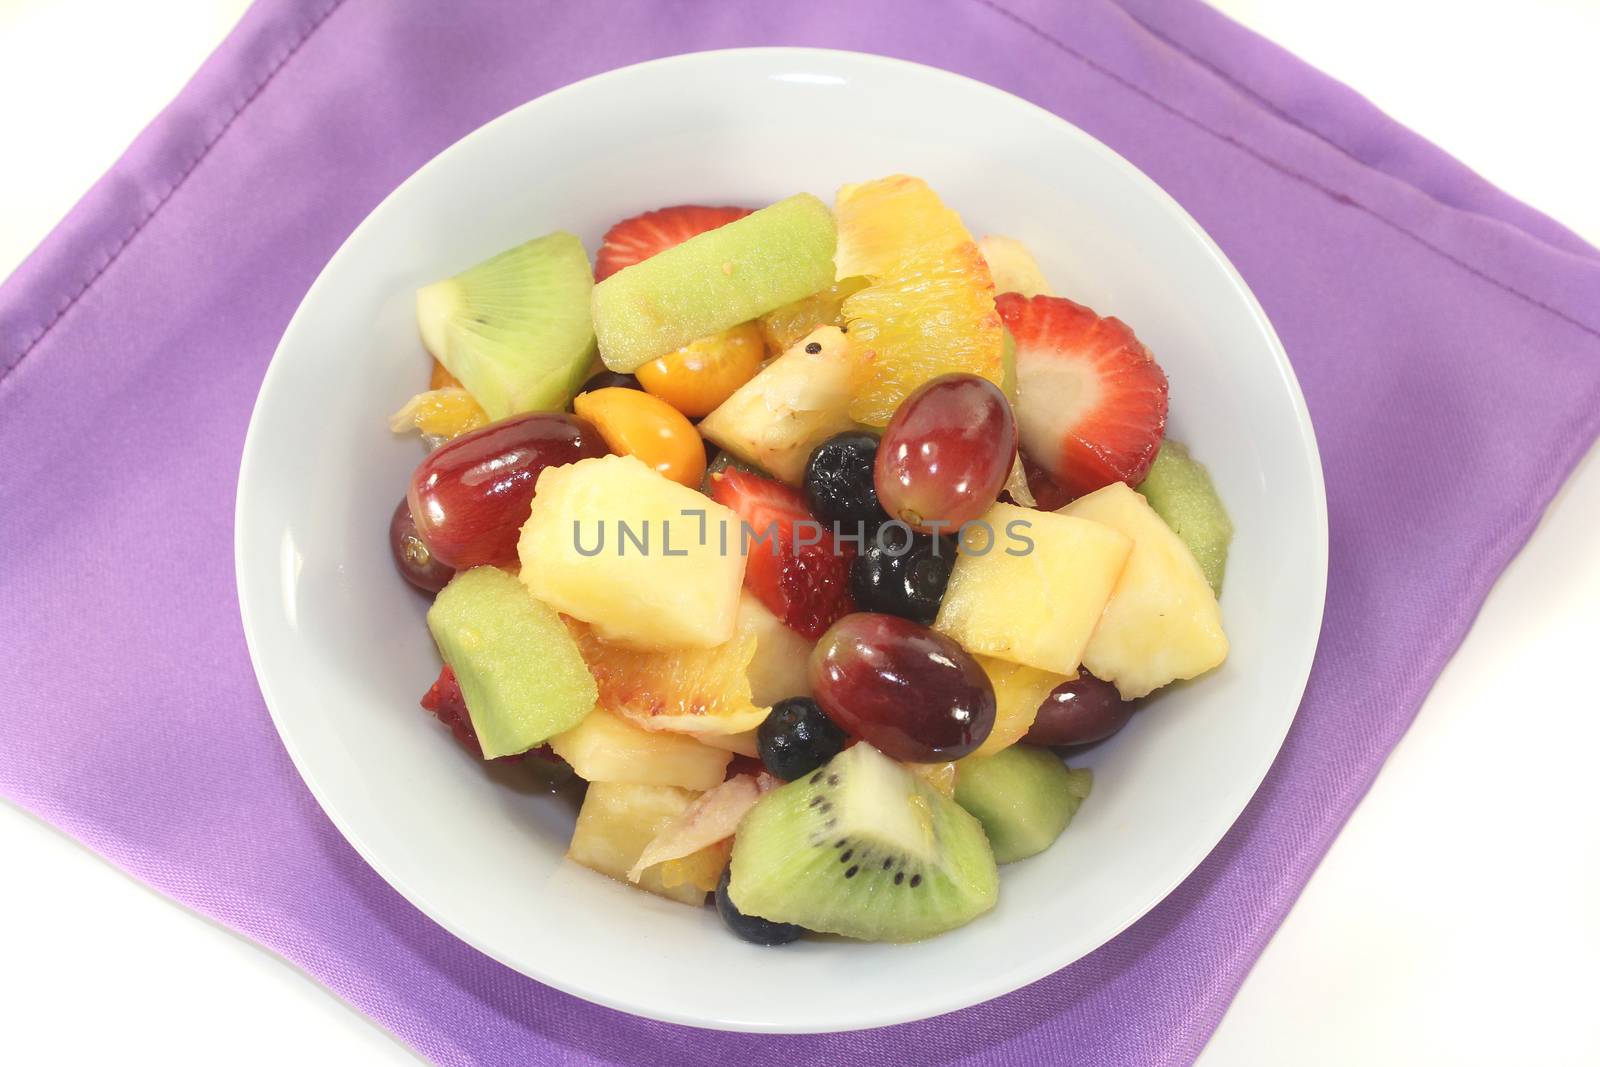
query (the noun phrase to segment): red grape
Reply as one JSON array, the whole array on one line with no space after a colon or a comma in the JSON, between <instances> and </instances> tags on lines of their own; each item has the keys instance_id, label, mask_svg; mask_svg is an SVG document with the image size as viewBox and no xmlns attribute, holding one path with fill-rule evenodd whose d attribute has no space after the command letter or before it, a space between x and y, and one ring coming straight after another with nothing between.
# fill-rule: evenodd
<instances>
[{"instance_id":1,"label":"red grape","mask_svg":"<svg viewBox=\"0 0 1600 1067\"><path fill-rule=\"evenodd\" d=\"M995 721L996 705L992 684L978 663L952 639L909 620L885 614L855 613L838 620L822 637L810 657L810 677L814 698L834 723L896 760L914 762L940 762L957 759L977 749L989 735Z\"/></svg>"},{"instance_id":2,"label":"red grape","mask_svg":"<svg viewBox=\"0 0 1600 1067\"><path fill-rule=\"evenodd\" d=\"M1018 434L1013 412L1003 393L992 382L972 374L947 374L925 383L905 399L888 425L877 452L874 480L879 501L889 515L925 532L949 531L981 516L994 503L1012 467L1016 455Z\"/></svg>"},{"instance_id":3,"label":"red grape","mask_svg":"<svg viewBox=\"0 0 1600 1067\"><path fill-rule=\"evenodd\" d=\"M519 530L528 517L538 475L546 468L608 454L604 440L590 424L572 414L537 412L508 418L452 440L425 458L413 474L407 499L419 534L439 563L458 570L485 564L503 564L515 561Z\"/></svg>"},{"instance_id":4,"label":"red grape","mask_svg":"<svg viewBox=\"0 0 1600 1067\"><path fill-rule=\"evenodd\" d=\"M1023 739L1028 744L1051 746L1086 744L1104 739L1119 731L1131 717L1135 705L1122 700L1114 685L1081 671L1079 677L1058 686L1043 701L1033 724Z\"/></svg>"},{"instance_id":5,"label":"red grape","mask_svg":"<svg viewBox=\"0 0 1600 1067\"><path fill-rule=\"evenodd\" d=\"M453 576L453 570L436 560L419 535L406 500L402 498L392 515L389 530L391 552L397 567L404 578L418 588L430 593L437 593Z\"/></svg>"}]
</instances>

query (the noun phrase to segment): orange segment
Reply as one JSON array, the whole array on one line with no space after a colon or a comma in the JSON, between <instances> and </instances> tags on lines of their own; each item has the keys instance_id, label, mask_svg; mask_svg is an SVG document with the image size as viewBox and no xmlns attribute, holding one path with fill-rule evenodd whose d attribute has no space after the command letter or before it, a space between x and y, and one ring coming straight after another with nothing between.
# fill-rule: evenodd
<instances>
[{"instance_id":1,"label":"orange segment","mask_svg":"<svg viewBox=\"0 0 1600 1067\"><path fill-rule=\"evenodd\" d=\"M436 359L432 361L429 389L434 390L446 388L462 388L460 381L456 378Z\"/></svg>"},{"instance_id":2,"label":"orange segment","mask_svg":"<svg viewBox=\"0 0 1600 1067\"><path fill-rule=\"evenodd\" d=\"M999 385L1003 379L1003 328L994 303L994 286L986 261L960 220L921 179L899 175L841 188L835 205L838 230L837 272L840 277L867 275L873 283L846 298L842 307L853 345L871 356L872 377L853 399L849 414L860 423L885 426L903 398L926 381L949 372L975 373Z\"/></svg>"},{"instance_id":3,"label":"orange segment","mask_svg":"<svg viewBox=\"0 0 1600 1067\"><path fill-rule=\"evenodd\" d=\"M390 425L393 432L402 433L414 429L422 433L448 439L452 439L488 424L488 416L470 393L457 385L435 388L412 397L402 409L391 416Z\"/></svg>"}]
</instances>

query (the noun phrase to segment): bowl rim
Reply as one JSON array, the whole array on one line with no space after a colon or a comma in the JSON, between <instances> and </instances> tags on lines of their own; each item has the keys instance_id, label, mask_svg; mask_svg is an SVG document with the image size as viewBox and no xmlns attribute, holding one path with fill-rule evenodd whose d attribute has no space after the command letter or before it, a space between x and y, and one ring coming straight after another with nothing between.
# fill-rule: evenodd
<instances>
[{"instance_id":1,"label":"bowl rim","mask_svg":"<svg viewBox=\"0 0 1600 1067\"><path fill-rule=\"evenodd\" d=\"M327 793L285 722L258 647L256 618L262 614L246 586L247 491L262 456L259 434L263 411L284 364L279 355L299 342L307 307L318 295L332 269L370 229L382 226L406 187L438 167L465 145L496 136L496 131L526 112L546 109L595 84L637 75L641 70L691 69L706 62L760 60L782 63L845 64L939 79L1027 115L1056 123L1152 197L1152 201L1211 256L1256 322L1291 406L1300 446L1309 462L1316 537L1302 561L1315 578L1314 633L1320 634L1325 605L1329 553L1326 490L1321 458L1308 406L1279 337L1252 290L1214 240L1186 210L1152 178L1100 140L1058 114L988 83L939 67L867 52L813 47L761 46L703 50L656 58L596 73L516 105L465 134L422 164L379 201L340 244L303 295L274 350L253 405L241 455L234 509L235 584L250 663L274 727L294 766L324 814L365 863L412 906L457 939L508 968L569 995L635 1016L702 1029L772 1034L850 1032L924 1020L968 1008L1011 993L1075 963L1095 949L1069 956L1040 951L980 984L953 983L925 994L916 1009L870 1012L825 1025L756 1022L690 1015L612 996L607 989L585 986L527 960L515 960L470 935L425 893L399 875L326 798ZM1109 943L1144 916L1189 878L1223 839L1256 794L1275 762L1299 709L1321 636L1302 652L1304 661L1293 672L1296 713L1285 716L1270 751L1238 804L1217 806L1203 833L1192 834L1175 877L1112 929L1096 947Z\"/></svg>"}]
</instances>

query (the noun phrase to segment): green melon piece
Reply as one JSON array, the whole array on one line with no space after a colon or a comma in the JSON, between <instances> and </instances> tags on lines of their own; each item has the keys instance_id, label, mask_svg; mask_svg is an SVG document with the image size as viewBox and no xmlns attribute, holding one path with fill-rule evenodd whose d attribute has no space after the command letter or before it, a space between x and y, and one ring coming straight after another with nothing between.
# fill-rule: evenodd
<instances>
[{"instance_id":1,"label":"green melon piece","mask_svg":"<svg viewBox=\"0 0 1600 1067\"><path fill-rule=\"evenodd\" d=\"M1069 824L1092 787L1092 774L1088 769L1069 770L1051 750L1025 745L1014 745L991 755L964 759L958 764L955 801L981 822L998 863L1010 863L1036 854L1051 846Z\"/></svg>"},{"instance_id":2,"label":"green melon piece","mask_svg":"<svg viewBox=\"0 0 1600 1067\"><path fill-rule=\"evenodd\" d=\"M998 872L981 826L970 814L870 745L858 742L819 770L765 795L745 817L737 832L731 858L729 897L741 913L860 939L902 942L919 940L961 926L992 908L998 897Z\"/></svg>"},{"instance_id":3,"label":"green melon piece","mask_svg":"<svg viewBox=\"0 0 1600 1067\"><path fill-rule=\"evenodd\" d=\"M428 625L443 658L457 675L472 723L486 759L521 753L578 724L597 705L597 688L575 642L555 611L532 597L519 579L495 567L481 566L458 573L437 596L427 615Z\"/></svg>"},{"instance_id":4,"label":"green melon piece","mask_svg":"<svg viewBox=\"0 0 1600 1067\"><path fill-rule=\"evenodd\" d=\"M830 209L814 195L799 194L688 240L617 272L593 288L592 313L601 355L610 370L627 373L694 340L735 326L831 286L834 280L835 225Z\"/></svg>"},{"instance_id":5,"label":"green melon piece","mask_svg":"<svg viewBox=\"0 0 1600 1067\"><path fill-rule=\"evenodd\" d=\"M589 259L579 240L570 233L556 232L510 249L451 278L430 285L417 292L418 321L425 347L472 395L495 421L523 411L562 409L594 360L595 344L589 301L594 287Z\"/></svg>"},{"instance_id":6,"label":"green melon piece","mask_svg":"<svg viewBox=\"0 0 1600 1067\"><path fill-rule=\"evenodd\" d=\"M1199 564L1214 593L1220 596L1234 526L1216 492L1206 468L1191 457L1186 447L1169 439L1163 442L1146 478L1137 488L1153 509L1187 546Z\"/></svg>"}]
</instances>

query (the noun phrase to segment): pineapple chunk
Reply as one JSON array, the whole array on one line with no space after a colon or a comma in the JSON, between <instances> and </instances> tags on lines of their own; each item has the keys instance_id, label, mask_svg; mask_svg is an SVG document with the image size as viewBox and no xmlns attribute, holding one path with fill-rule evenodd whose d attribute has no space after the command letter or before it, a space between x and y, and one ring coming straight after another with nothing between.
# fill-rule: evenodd
<instances>
[{"instance_id":1,"label":"pineapple chunk","mask_svg":"<svg viewBox=\"0 0 1600 1067\"><path fill-rule=\"evenodd\" d=\"M636 883L630 881L627 874L655 836L688 808L697 795L693 791L669 786L611 782L597 782L588 787L568 851L569 859L611 878L686 904L703 905L706 893L689 878L667 885L660 865L645 869Z\"/></svg>"},{"instance_id":2,"label":"pineapple chunk","mask_svg":"<svg viewBox=\"0 0 1600 1067\"><path fill-rule=\"evenodd\" d=\"M977 244L989 267L997 293L1016 292L1024 296L1053 295L1053 291L1033 256L1022 242L1010 237L992 235L983 237Z\"/></svg>"},{"instance_id":3,"label":"pineapple chunk","mask_svg":"<svg viewBox=\"0 0 1600 1067\"><path fill-rule=\"evenodd\" d=\"M932 764L922 763L908 763L902 765L911 773L925 782L944 797L953 799L957 782L958 768L957 763L953 761Z\"/></svg>"},{"instance_id":4,"label":"pineapple chunk","mask_svg":"<svg viewBox=\"0 0 1600 1067\"><path fill-rule=\"evenodd\" d=\"M741 598L739 624L742 633L748 624L755 634L756 646L746 672L749 681L751 702L766 709L786 698L811 695L808 666L813 644L784 624L752 595L746 592Z\"/></svg>"},{"instance_id":5,"label":"pineapple chunk","mask_svg":"<svg viewBox=\"0 0 1600 1067\"><path fill-rule=\"evenodd\" d=\"M1192 678L1222 664L1229 650L1217 601L1203 571L1188 548L1138 493L1119 481L1072 502L1057 513L1101 523L1134 539L1132 554L1082 659L1092 674L1115 685L1124 699L1136 699L1175 680Z\"/></svg>"},{"instance_id":6,"label":"pineapple chunk","mask_svg":"<svg viewBox=\"0 0 1600 1067\"><path fill-rule=\"evenodd\" d=\"M987 656L976 656L978 662L992 683L996 700L996 719L988 739L971 755L988 756L1020 741L1031 727L1044 700L1054 688L1075 676L1059 674Z\"/></svg>"},{"instance_id":7,"label":"pineapple chunk","mask_svg":"<svg viewBox=\"0 0 1600 1067\"><path fill-rule=\"evenodd\" d=\"M738 518L732 511L693 490L664 478L632 456L608 456L545 469L540 475L529 518L522 529L518 547L522 580L537 599L564 613L591 624L603 639L642 648L714 647L732 638L745 564L737 548L722 550L739 544ZM636 540L623 539L624 525Z\"/></svg>"},{"instance_id":8,"label":"pineapple chunk","mask_svg":"<svg viewBox=\"0 0 1600 1067\"><path fill-rule=\"evenodd\" d=\"M1084 519L997 503L981 518L993 535L989 550L980 556L964 545L954 567L934 627L974 654L987 655L1062 675L1073 674L1132 549L1132 540L1116 530ZM973 549L983 545L978 532L971 539Z\"/></svg>"},{"instance_id":9,"label":"pineapple chunk","mask_svg":"<svg viewBox=\"0 0 1600 1067\"><path fill-rule=\"evenodd\" d=\"M848 410L859 375L856 360L845 334L835 326L819 327L764 368L698 424L702 435L739 459L757 467L790 484L800 485L806 464L814 447L837 433L856 428ZM821 347L815 353L805 350L813 343Z\"/></svg>"},{"instance_id":10,"label":"pineapple chunk","mask_svg":"<svg viewBox=\"0 0 1600 1067\"><path fill-rule=\"evenodd\" d=\"M675 733L643 730L605 709L596 709L574 728L550 738L549 747L572 767L578 776L592 783L617 783L668 786L703 791L722 783L732 752L703 745L691 737Z\"/></svg>"}]
</instances>

